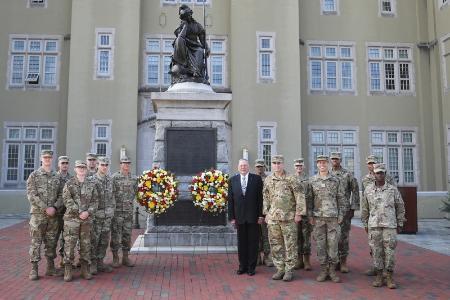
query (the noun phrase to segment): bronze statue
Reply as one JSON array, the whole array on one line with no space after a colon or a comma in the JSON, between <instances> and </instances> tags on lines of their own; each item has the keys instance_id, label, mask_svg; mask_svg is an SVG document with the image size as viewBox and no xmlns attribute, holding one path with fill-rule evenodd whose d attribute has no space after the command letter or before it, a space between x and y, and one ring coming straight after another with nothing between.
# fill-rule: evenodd
<instances>
[{"instance_id":1,"label":"bronze statue","mask_svg":"<svg viewBox=\"0 0 450 300\"><path fill-rule=\"evenodd\" d=\"M206 41L206 37L205 30L202 25L195 20L192 16L193 12L187 5L184 4L179 7L179 18L181 19L181 23L174 33L176 37L173 43L173 53L169 72L172 77L172 84L183 82L195 82L209 84L206 66L206 61L210 51Z\"/></svg>"}]
</instances>

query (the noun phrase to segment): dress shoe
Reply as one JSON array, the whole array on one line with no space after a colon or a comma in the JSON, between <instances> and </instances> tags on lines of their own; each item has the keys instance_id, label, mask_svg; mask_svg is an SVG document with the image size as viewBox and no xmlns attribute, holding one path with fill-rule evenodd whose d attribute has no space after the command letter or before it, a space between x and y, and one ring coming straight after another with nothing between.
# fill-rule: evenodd
<instances>
[{"instance_id":1,"label":"dress shoe","mask_svg":"<svg viewBox=\"0 0 450 300\"><path fill-rule=\"evenodd\" d=\"M255 274L255 270L250 270L246 273L250 276L254 276Z\"/></svg>"},{"instance_id":2,"label":"dress shoe","mask_svg":"<svg viewBox=\"0 0 450 300\"><path fill-rule=\"evenodd\" d=\"M247 270L243 269L239 269L236 271L237 275L241 275L247 272Z\"/></svg>"}]
</instances>

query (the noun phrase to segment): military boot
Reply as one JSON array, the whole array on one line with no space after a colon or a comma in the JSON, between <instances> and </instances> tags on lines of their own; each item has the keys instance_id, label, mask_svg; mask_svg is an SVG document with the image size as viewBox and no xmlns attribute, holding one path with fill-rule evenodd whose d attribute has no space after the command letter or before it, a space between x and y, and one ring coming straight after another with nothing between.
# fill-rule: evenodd
<instances>
[{"instance_id":1,"label":"military boot","mask_svg":"<svg viewBox=\"0 0 450 300\"><path fill-rule=\"evenodd\" d=\"M329 273L328 274L331 280L336 283L340 282L340 278L337 276L336 271L336 265L334 264L330 264L329 271Z\"/></svg>"},{"instance_id":2,"label":"military boot","mask_svg":"<svg viewBox=\"0 0 450 300\"><path fill-rule=\"evenodd\" d=\"M369 276L375 276L376 274L376 270L373 266L371 267L367 270L365 272L366 275Z\"/></svg>"},{"instance_id":3,"label":"military boot","mask_svg":"<svg viewBox=\"0 0 450 300\"><path fill-rule=\"evenodd\" d=\"M98 272L103 272L108 273L112 272L112 267L110 265L106 264L104 264L103 259L98 259L97 262L97 268Z\"/></svg>"},{"instance_id":4,"label":"military boot","mask_svg":"<svg viewBox=\"0 0 450 300\"><path fill-rule=\"evenodd\" d=\"M33 281L39 279L38 274L38 262L32 262L32 268L29 274L29 279Z\"/></svg>"},{"instance_id":5,"label":"military boot","mask_svg":"<svg viewBox=\"0 0 450 300\"><path fill-rule=\"evenodd\" d=\"M283 279L283 278L285 274L285 272L284 271L278 270L272 277L273 280L279 280Z\"/></svg>"},{"instance_id":6,"label":"military boot","mask_svg":"<svg viewBox=\"0 0 450 300\"><path fill-rule=\"evenodd\" d=\"M381 270L376 270L376 277L374 281L372 282L372 286L375 287L381 287L383 284L383 271Z\"/></svg>"},{"instance_id":7,"label":"military boot","mask_svg":"<svg viewBox=\"0 0 450 300\"><path fill-rule=\"evenodd\" d=\"M299 254L298 257L298 259L294 268L295 269L297 270L300 269L304 268L304 263L303 258L301 254Z\"/></svg>"},{"instance_id":8,"label":"military boot","mask_svg":"<svg viewBox=\"0 0 450 300\"><path fill-rule=\"evenodd\" d=\"M293 273L292 271L289 271L285 272L285 273L282 279L283 281L288 282L292 281L293 277Z\"/></svg>"},{"instance_id":9,"label":"military boot","mask_svg":"<svg viewBox=\"0 0 450 300\"><path fill-rule=\"evenodd\" d=\"M82 261L81 264L81 269L80 273L81 277L87 280L91 280L93 276L91 274L89 271L89 266L87 262L86 261Z\"/></svg>"},{"instance_id":10,"label":"military boot","mask_svg":"<svg viewBox=\"0 0 450 300\"><path fill-rule=\"evenodd\" d=\"M326 265L321 265L320 268L320 272L316 279L318 282L322 282L326 280L328 276L328 266Z\"/></svg>"},{"instance_id":11,"label":"military boot","mask_svg":"<svg viewBox=\"0 0 450 300\"><path fill-rule=\"evenodd\" d=\"M271 255L269 253L268 255L264 254L264 264L268 267L272 267L274 266Z\"/></svg>"},{"instance_id":12,"label":"military boot","mask_svg":"<svg viewBox=\"0 0 450 300\"><path fill-rule=\"evenodd\" d=\"M62 273L60 269L55 269L54 260L49 258L47 260L47 266L45 275L48 276L62 276Z\"/></svg>"},{"instance_id":13,"label":"military boot","mask_svg":"<svg viewBox=\"0 0 450 300\"><path fill-rule=\"evenodd\" d=\"M68 264L65 264L64 276L64 280L65 282L69 282L72 281L72 267L71 263L66 263Z\"/></svg>"},{"instance_id":14,"label":"military boot","mask_svg":"<svg viewBox=\"0 0 450 300\"><path fill-rule=\"evenodd\" d=\"M135 266L130 260L128 254L130 253L127 251L123 250L122 265L129 267L133 267Z\"/></svg>"},{"instance_id":15,"label":"military boot","mask_svg":"<svg viewBox=\"0 0 450 300\"><path fill-rule=\"evenodd\" d=\"M389 289L396 289L397 286L396 285L393 279L393 273L392 271L388 271L386 275L386 284Z\"/></svg>"},{"instance_id":16,"label":"military boot","mask_svg":"<svg viewBox=\"0 0 450 300\"><path fill-rule=\"evenodd\" d=\"M347 266L347 257L342 257L340 260L340 272L343 273L348 273L349 271L348 267Z\"/></svg>"},{"instance_id":17,"label":"military boot","mask_svg":"<svg viewBox=\"0 0 450 300\"><path fill-rule=\"evenodd\" d=\"M99 274L98 273L97 264L97 260L95 259L91 259L90 269L90 273L93 275Z\"/></svg>"},{"instance_id":18,"label":"military boot","mask_svg":"<svg viewBox=\"0 0 450 300\"><path fill-rule=\"evenodd\" d=\"M120 267L120 263L119 258L118 251L114 251L112 252L113 256L113 261L112 266L113 268L117 268Z\"/></svg>"},{"instance_id":19,"label":"military boot","mask_svg":"<svg viewBox=\"0 0 450 300\"><path fill-rule=\"evenodd\" d=\"M303 255L304 269L304 270L309 271L312 269L310 262L310 255Z\"/></svg>"}]
</instances>

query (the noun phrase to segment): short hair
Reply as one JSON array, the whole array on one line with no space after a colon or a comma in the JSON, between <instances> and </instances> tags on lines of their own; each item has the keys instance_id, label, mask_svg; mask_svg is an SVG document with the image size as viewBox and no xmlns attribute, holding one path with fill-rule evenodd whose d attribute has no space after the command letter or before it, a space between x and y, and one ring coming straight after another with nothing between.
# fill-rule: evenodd
<instances>
[{"instance_id":1,"label":"short hair","mask_svg":"<svg viewBox=\"0 0 450 300\"><path fill-rule=\"evenodd\" d=\"M240 160L239 158L238 165L242 162L246 162L245 163L249 164L249 161L247 159L243 158L241 158Z\"/></svg>"}]
</instances>

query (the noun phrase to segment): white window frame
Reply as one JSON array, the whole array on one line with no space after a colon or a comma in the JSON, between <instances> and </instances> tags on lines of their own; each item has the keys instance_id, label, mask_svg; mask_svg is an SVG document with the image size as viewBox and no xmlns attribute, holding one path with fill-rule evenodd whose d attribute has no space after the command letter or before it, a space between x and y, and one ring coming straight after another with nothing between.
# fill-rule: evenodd
<instances>
[{"instance_id":1,"label":"white window frame","mask_svg":"<svg viewBox=\"0 0 450 300\"><path fill-rule=\"evenodd\" d=\"M215 35L208 35L206 39L211 51L208 60L207 59L209 80L212 87L224 88L228 87L228 48L227 43L228 45L228 40L227 36ZM213 83L213 70L212 57L222 57L222 84L217 84ZM222 43L222 51L213 51L212 46L213 42L218 42Z\"/></svg>"},{"instance_id":2,"label":"white window frame","mask_svg":"<svg viewBox=\"0 0 450 300\"><path fill-rule=\"evenodd\" d=\"M442 9L443 9L449 6L450 0L437 0L438 2L439 8Z\"/></svg>"},{"instance_id":3,"label":"white window frame","mask_svg":"<svg viewBox=\"0 0 450 300\"><path fill-rule=\"evenodd\" d=\"M97 145L100 144L106 144L106 155L104 156L111 157L112 149L112 120L92 120L91 146L91 152L96 153L97 153ZM97 132L97 128L100 126L104 126L107 128L106 131L106 137L98 137Z\"/></svg>"},{"instance_id":4,"label":"white window frame","mask_svg":"<svg viewBox=\"0 0 450 300\"><path fill-rule=\"evenodd\" d=\"M330 155L329 152L338 151L344 155L344 150L349 148L353 149L353 169L347 166L347 162L344 162L344 156L343 159L342 166L353 172L356 178L360 178L360 158L359 127L355 126L346 126L310 125L308 127L308 141L309 163L308 169L311 176L315 174L317 169L316 162L316 157L314 157L313 147L321 147L324 149L323 154ZM329 143L328 136L329 131L331 133L338 133L338 143ZM323 138L322 142L318 141L314 141L312 137L314 132L322 133ZM353 142L348 142L344 141L344 133L353 133Z\"/></svg>"},{"instance_id":5,"label":"white window frame","mask_svg":"<svg viewBox=\"0 0 450 300\"><path fill-rule=\"evenodd\" d=\"M334 2L335 10L326 10L325 7L325 0L320 0L320 14L323 15L340 15L340 0L334 0Z\"/></svg>"},{"instance_id":6,"label":"white window frame","mask_svg":"<svg viewBox=\"0 0 450 300\"><path fill-rule=\"evenodd\" d=\"M265 121L257 121L258 143L258 158L265 160L266 168L268 172L271 172L271 156L276 155L277 153L277 122ZM265 145L271 145L271 152L270 157L264 158L263 155L263 149ZM264 129L269 129L271 132L271 137L268 139L264 138L262 133Z\"/></svg>"},{"instance_id":7,"label":"white window frame","mask_svg":"<svg viewBox=\"0 0 450 300\"><path fill-rule=\"evenodd\" d=\"M256 77L257 75L256 82L259 83L276 83L276 32L261 32L257 31L256 34L256 52L257 68ZM270 63L270 75L268 76L262 75L262 70L261 59L262 55L269 55ZM270 44L269 48L262 48L261 43L262 39L269 39Z\"/></svg>"},{"instance_id":8,"label":"white window frame","mask_svg":"<svg viewBox=\"0 0 450 300\"><path fill-rule=\"evenodd\" d=\"M306 41L307 48L308 68L307 67L308 83L308 94L337 95L357 95L357 86L356 77L357 79L355 42L347 41ZM343 63L350 63L351 69L351 89L343 88ZM335 77L336 85L335 87L328 87L327 84L328 75L327 70L327 66L330 63L336 63ZM321 68L320 77L321 83L320 87L313 87L313 79L312 64L314 63L320 63ZM327 55L326 48L335 48L335 55ZM350 56L342 56L342 49L350 49ZM312 48L320 48L320 55L316 55L312 53Z\"/></svg>"},{"instance_id":9,"label":"white window frame","mask_svg":"<svg viewBox=\"0 0 450 300\"><path fill-rule=\"evenodd\" d=\"M204 1L205 5L207 6L211 6L211 0L164 0L160 0L161 7L162 6L171 6L185 4L197 6L203 6L203 1Z\"/></svg>"},{"instance_id":10,"label":"white window frame","mask_svg":"<svg viewBox=\"0 0 450 300\"><path fill-rule=\"evenodd\" d=\"M34 166L34 171L40 167L40 152L43 145L50 145L51 150L56 149L57 141L57 122L4 122L4 135L3 144L2 165L2 169L0 175L0 188L25 188L26 180L23 180L24 172L24 150L26 145L35 145ZM7 180L8 166L8 149L9 145L18 145L18 158L17 162L18 164L17 169L17 180ZM52 139L41 139L41 129L52 129ZM35 138L31 138L25 139L25 129L29 128L37 130ZM20 129L19 138L10 138L9 133L11 129ZM57 153L55 151L53 158L57 157ZM56 161L54 158L54 165L56 165Z\"/></svg>"},{"instance_id":11,"label":"white window frame","mask_svg":"<svg viewBox=\"0 0 450 300\"><path fill-rule=\"evenodd\" d=\"M54 35L34 35L12 34L9 37L9 50L7 74L8 79L6 85L6 90L15 89L13 90L20 89L24 90L28 89L39 90L59 90L59 86L61 59L61 52L62 36ZM54 84L46 84L46 66L47 62L46 57L55 57L54 76L55 77ZM13 83L13 65L15 57L22 57L22 62L21 81L17 83ZM38 72L29 72L29 61L31 56L35 56L39 57L39 68ZM30 43L35 41L40 42L40 51L30 51ZM24 49L15 49L15 41L24 41ZM50 42L56 43L56 48L48 51L46 45Z\"/></svg>"},{"instance_id":12,"label":"white window frame","mask_svg":"<svg viewBox=\"0 0 450 300\"><path fill-rule=\"evenodd\" d=\"M114 80L114 64L115 66L114 60L115 54L114 56L115 50L115 28L96 28L95 31L95 50L96 48L94 60L95 63L94 80ZM101 72L101 61L100 56L102 52L108 52L108 72ZM109 45L101 45L101 37L105 35L109 37Z\"/></svg>"},{"instance_id":13,"label":"white window frame","mask_svg":"<svg viewBox=\"0 0 450 300\"><path fill-rule=\"evenodd\" d=\"M440 39L440 45L442 72L442 80L444 93L450 93L450 74L447 73L447 67L450 71L450 59L450 33L448 33ZM448 62L447 60L448 57Z\"/></svg>"},{"instance_id":14,"label":"white window frame","mask_svg":"<svg viewBox=\"0 0 450 300\"><path fill-rule=\"evenodd\" d=\"M47 8L48 6L48 0L27 0L27 8Z\"/></svg>"},{"instance_id":15,"label":"white window frame","mask_svg":"<svg viewBox=\"0 0 450 300\"><path fill-rule=\"evenodd\" d=\"M404 43L390 43L370 42L366 44L366 58L367 94L369 96L377 95L392 96L416 96L415 79L414 52L414 44ZM386 90L385 84L386 82L385 64L394 64L394 78L395 90ZM380 86L379 90L372 89L371 82L371 70L370 63L379 64ZM400 65L403 64L408 64L409 90L401 90ZM375 48L379 50L379 58L370 58L370 51ZM398 57L399 50L407 50L409 56L407 59ZM393 49L393 58L385 58L385 50L389 49Z\"/></svg>"},{"instance_id":16,"label":"white window frame","mask_svg":"<svg viewBox=\"0 0 450 300\"><path fill-rule=\"evenodd\" d=\"M397 15L397 0L378 0L379 8L379 17L396 17ZM383 2L386 2L384 1L389 1L391 6L391 10L390 12L386 11L383 11Z\"/></svg>"},{"instance_id":17,"label":"white window frame","mask_svg":"<svg viewBox=\"0 0 450 300\"><path fill-rule=\"evenodd\" d=\"M419 159L420 155L419 154L418 131L417 127L369 127L369 144L371 153L378 152L373 149L380 149L383 156L382 160L386 167L389 174L388 148L394 148L398 149L398 170L395 170L399 173L398 180L398 185L403 186L415 186L420 187L420 172L419 168L420 164ZM414 182L405 182L405 174L403 158L403 149L412 147L413 162ZM372 132L384 132L384 141L373 143L372 138ZM394 132L398 133L398 138L396 143L389 143L387 135ZM412 133L413 135L412 142L403 143L403 133Z\"/></svg>"}]
</instances>

